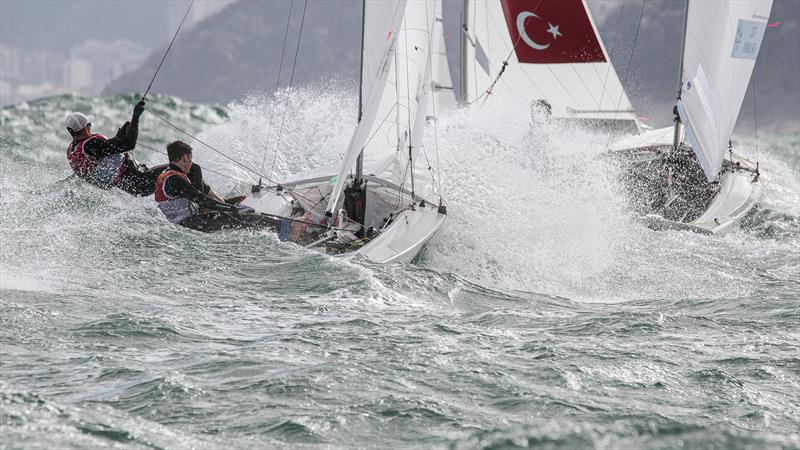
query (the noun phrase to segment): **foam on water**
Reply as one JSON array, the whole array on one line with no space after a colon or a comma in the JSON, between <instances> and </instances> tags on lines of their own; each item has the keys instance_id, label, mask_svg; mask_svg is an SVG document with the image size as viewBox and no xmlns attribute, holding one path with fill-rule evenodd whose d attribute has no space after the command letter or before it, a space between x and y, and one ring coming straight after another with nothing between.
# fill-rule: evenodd
<instances>
[{"instance_id":1,"label":"foam on water","mask_svg":"<svg viewBox=\"0 0 800 450\"><path fill-rule=\"evenodd\" d=\"M491 110L444 113L426 137L428 159L441 161L441 185L448 204L448 220L414 264L383 266L327 256L278 241L273 233L196 233L169 225L151 201L69 180L64 153L67 137L60 125L66 110L86 109L97 116L95 130L112 134L137 98L133 96L88 99L60 97L3 109L0 145L0 380L0 433L18 446L231 447L310 445L445 448L504 448L520 444L550 447L799 447L797 308L800 228L800 177L794 137L762 141L759 161L768 181L763 202L743 225L722 236L650 231L631 215L612 166L598 158L608 138L580 130L551 127L531 134L527 111ZM355 125L355 90L345 84L332 83L246 99L226 107L195 105L168 97L152 97L147 106L245 165L260 169L267 145L280 147L274 174L282 179L325 173L340 160ZM205 168L229 175L205 174L219 192L247 190L257 177L196 142L195 159ZM183 135L145 113L139 140L156 149ZM163 163L164 155L137 149L134 155L150 164ZM267 149L265 167L271 169L274 148ZM275 103L272 132L267 126Z\"/></svg>"}]
</instances>

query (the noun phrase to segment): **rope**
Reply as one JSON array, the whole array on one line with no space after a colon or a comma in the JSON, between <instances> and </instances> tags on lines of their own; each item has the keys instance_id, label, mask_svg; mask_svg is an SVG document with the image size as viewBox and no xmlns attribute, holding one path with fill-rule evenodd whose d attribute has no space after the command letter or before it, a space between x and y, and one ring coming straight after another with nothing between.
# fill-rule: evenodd
<instances>
[{"instance_id":1,"label":"rope","mask_svg":"<svg viewBox=\"0 0 800 450\"><path fill-rule=\"evenodd\" d=\"M473 104L485 97L488 97L496 84L505 71L506 67L508 66L508 62L512 55L514 54L516 46L518 45L521 38L521 34L516 40L512 46L511 50L507 56L503 61L501 68L497 76L486 90L479 96L472 101L468 101L467 104L468 106ZM531 12L535 13L537 11L543 0L539 0Z\"/></svg>"},{"instance_id":2,"label":"rope","mask_svg":"<svg viewBox=\"0 0 800 450\"><path fill-rule=\"evenodd\" d=\"M637 43L645 5L647 2L643 1L636 29L632 47L629 57L629 59L626 70L622 83L624 87L627 83L629 76L633 58ZM618 111L624 94L624 89L620 93L614 110ZM605 148L608 149L612 139L612 133L609 133ZM614 117L616 119L616 111Z\"/></svg>"},{"instance_id":3,"label":"rope","mask_svg":"<svg viewBox=\"0 0 800 450\"><path fill-rule=\"evenodd\" d=\"M468 106L473 104L477 102L483 98L491 94L494 87L499 80L508 65L508 60L515 50L516 42L508 56L503 62L500 70L497 76L486 90L479 96L474 100L467 103Z\"/></svg>"},{"instance_id":4,"label":"rope","mask_svg":"<svg viewBox=\"0 0 800 450\"><path fill-rule=\"evenodd\" d=\"M429 171L433 179L433 185L437 190L440 201L442 197L441 174L441 166L439 162L438 141L438 116L436 110L437 103L435 94L431 87L431 101L433 117L434 141L437 169L436 174L432 169L427 153L427 149L423 145L423 151ZM432 30L429 40L429 65L432 64L432 43L434 38ZM428 13L427 0L426 1L426 22L429 22L428 17ZM434 29L436 26L436 22L439 18L434 16ZM443 22L441 22L442 32L444 26Z\"/></svg>"},{"instance_id":5,"label":"rope","mask_svg":"<svg viewBox=\"0 0 800 450\"><path fill-rule=\"evenodd\" d=\"M292 13L294 0L291 0L290 9L286 24L283 44L278 73L276 82L275 93L278 89L281 75L285 52L291 16ZM273 101L271 106L268 130L268 135L266 141L264 154L260 170L263 172L269 147L269 143L271 135L275 105L276 101ZM277 148L276 150L276 158L277 156Z\"/></svg>"},{"instance_id":6,"label":"rope","mask_svg":"<svg viewBox=\"0 0 800 450\"><path fill-rule=\"evenodd\" d=\"M413 166L413 158L412 154L413 148L412 124L411 120L410 95L410 85L409 64L405 63L406 73L406 98L409 103L407 109L408 145L408 165L406 171L408 171L408 166L410 166L411 200L413 203L415 196L415 188ZM404 22L404 35L406 60L408 60L409 54L409 49L407 39L408 35L406 22ZM427 52L431 52L429 48Z\"/></svg>"},{"instance_id":7,"label":"rope","mask_svg":"<svg viewBox=\"0 0 800 450\"><path fill-rule=\"evenodd\" d=\"M298 38L296 46L288 88L292 88L293 81L302 35L308 0L305 0L298 34ZM275 154L270 172L270 176L274 173L274 169L277 159L278 151L280 147L280 141L288 112L286 107L284 112L276 143L276 149ZM288 105L288 99L287 101L287 107Z\"/></svg>"},{"instance_id":8,"label":"rope","mask_svg":"<svg viewBox=\"0 0 800 450\"><path fill-rule=\"evenodd\" d=\"M597 109L602 111L602 104L603 104L606 92L607 84L613 65L611 60L610 49L609 47L608 55L609 59L605 76L599 104ZM614 34L612 38L608 42L617 42L619 41L618 37L620 32L626 0L623 0ZM589 147L593 149L596 135L592 134L592 138ZM609 133L610 135L613 131L610 126L609 128Z\"/></svg>"},{"instance_id":9,"label":"rope","mask_svg":"<svg viewBox=\"0 0 800 450\"><path fill-rule=\"evenodd\" d=\"M756 159L757 165L760 158L759 146L758 135L758 125L757 102L757 77L753 75L753 88L754 122L755 148L756 152Z\"/></svg>"},{"instance_id":10,"label":"rope","mask_svg":"<svg viewBox=\"0 0 800 450\"><path fill-rule=\"evenodd\" d=\"M226 154L179 127L159 115L148 109L148 112L171 127L191 138L215 152L223 157L258 176L265 178L271 183L278 184L278 183L270 179L254 169L226 155Z\"/></svg>"},{"instance_id":11,"label":"rope","mask_svg":"<svg viewBox=\"0 0 800 450\"><path fill-rule=\"evenodd\" d=\"M180 31L194 3L194 0L192 0L183 17L168 47L165 52L163 57L156 70L142 98L145 99L150 90L156 77L160 70L168 54Z\"/></svg>"},{"instance_id":12,"label":"rope","mask_svg":"<svg viewBox=\"0 0 800 450\"><path fill-rule=\"evenodd\" d=\"M234 181L242 181L238 179L226 174L221 173L211 169L203 168L203 172L210 172L226 178L230 179ZM162 155L167 155L167 153L156 149L141 143L137 143L137 146Z\"/></svg>"},{"instance_id":13,"label":"rope","mask_svg":"<svg viewBox=\"0 0 800 450\"><path fill-rule=\"evenodd\" d=\"M281 185L278 182L249 167L227 155L214 147L179 127L173 124L166 119L151 111L152 110L146 110L151 114L173 128L198 142L227 159L245 169L259 176L259 181L263 178L276 186L274 187L270 186L266 186L266 188L277 193L280 192L277 187ZM285 191L311 202L312 200L307 198L290 188L283 188Z\"/></svg>"}]
</instances>

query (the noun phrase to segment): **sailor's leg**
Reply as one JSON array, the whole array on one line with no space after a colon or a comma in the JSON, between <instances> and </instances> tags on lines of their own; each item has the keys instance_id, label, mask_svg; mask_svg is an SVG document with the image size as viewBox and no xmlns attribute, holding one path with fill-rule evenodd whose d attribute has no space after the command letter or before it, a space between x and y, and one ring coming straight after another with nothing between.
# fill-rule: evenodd
<instances>
[{"instance_id":1,"label":"sailor's leg","mask_svg":"<svg viewBox=\"0 0 800 450\"><path fill-rule=\"evenodd\" d=\"M187 218L179 224L182 226L204 232L210 232L228 229L266 229L276 231L280 228L280 221L276 219L258 214L236 214L228 212L208 211L204 211Z\"/></svg>"},{"instance_id":2,"label":"sailor's leg","mask_svg":"<svg viewBox=\"0 0 800 450\"><path fill-rule=\"evenodd\" d=\"M209 232L218 231L230 227L231 220L227 213L214 211L206 211L195 214L179 223L180 225L185 227L204 232Z\"/></svg>"}]
</instances>

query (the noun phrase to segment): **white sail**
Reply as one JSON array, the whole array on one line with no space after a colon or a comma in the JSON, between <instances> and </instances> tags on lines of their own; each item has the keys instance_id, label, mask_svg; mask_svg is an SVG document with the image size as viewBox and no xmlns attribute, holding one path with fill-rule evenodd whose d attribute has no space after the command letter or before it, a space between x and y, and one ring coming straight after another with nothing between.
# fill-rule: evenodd
<instances>
[{"instance_id":1,"label":"white sail","mask_svg":"<svg viewBox=\"0 0 800 450\"><path fill-rule=\"evenodd\" d=\"M688 6L682 76L681 99L678 104L682 121L687 128L686 139L692 147L709 181L716 179L722 164L752 73L771 9L772 0L689 1Z\"/></svg>"},{"instance_id":2,"label":"white sail","mask_svg":"<svg viewBox=\"0 0 800 450\"><path fill-rule=\"evenodd\" d=\"M329 206L329 211L334 211L348 174L353 171L355 159L362 150L364 154L364 173L384 178L410 190L413 170L415 192L422 194L431 194L431 174L427 169L427 164L414 165L426 170L414 170L409 163L409 147L411 147L412 160L416 161L420 150L423 127L414 125L421 119L423 125L431 104L427 99L432 86L431 69L433 33L437 5L440 0L413 0L397 3L397 7L403 7L403 11L395 10L391 26L386 26L386 4L379 2L365 2L365 27L364 62L362 74L363 109L362 118L352 139L339 171ZM367 39L376 39L382 42L387 42L379 59L375 58L374 43L367 44ZM374 18L381 19L378 25L368 22Z\"/></svg>"},{"instance_id":3,"label":"white sail","mask_svg":"<svg viewBox=\"0 0 800 450\"><path fill-rule=\"evenodd\" d=\"M462 64L462 97L466 103L521 101L529 103L544 99L551 105L553 117L600 120L623 120L635 125L635 114L583 0L465 0L463 21Z\"/></svg>"},{"instance_id":4,"label":"white sail","mask_svg":"<svg viewBox=\"0 0 800 450\"><path fill-rule=\"evenodd\" d=\"M444 110L456 107L456 94L454 90L446 50L445 36L442 6L442 2L438 0L435 3L435 22L433 26L432 57L431 61L432 81L432 95L429 97L431 102L435 101L437 103L429 105L429 109L436 114L440 109ZM453 45L458 45L456 41Z\"/></svg>"},{"instance_id":5,"label":"white sail","mask_svg":"<svg viewBox=\"0 0 800 450\"><path fill-rule=\"evenodd\" d=\"M397 31L405 11L406 0L381 0L379 8L372 2L364 1L363 22L362 72L361 77L361 98L365 100L369 98L371 89L380 78L378 75L380 66L392 41L396 37Z\"/></svg>"}]
</instances>

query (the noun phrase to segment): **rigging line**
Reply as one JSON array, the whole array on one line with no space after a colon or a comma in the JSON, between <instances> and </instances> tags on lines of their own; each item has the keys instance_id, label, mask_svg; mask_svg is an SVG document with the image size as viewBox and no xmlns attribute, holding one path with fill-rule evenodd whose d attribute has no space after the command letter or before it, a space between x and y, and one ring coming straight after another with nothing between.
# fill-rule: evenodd
<instances>
[{"instance_id":1,"label":"rigging line","mask_svg":"<svg viewBox=\"0 0 800 450\"><path fill-rule=\"evenodd\" d=\"M622 81L623 86L627 84L628 79L638 39L645 5L647 2L643 0L636 29L632 47L629 57L629 60L627 65L624 79ZM616 119L618 112L624 93L624 88L620 93L615 108L615 112L612 120ZM608 138L605 148L608 149L613 135L610 132Z\"/></svg>"},{"instance_id":2,"label":"rigging line","mask_svg":"<svg viewBox=\"0 0 800 450\"><path fill-rule=\"evenodd\" d=\"M437 124L438 120L438 116L436 111L437 99L435 93L431 85L431 102L433 117L434 141L437 169L435 174L431 170L431 174L434 179L434 186L438 185L438 192L440 199L443 195L441 181L441 168L439 160L438 137L438 128ZM434 21L429 41L429 69L432 72L433 57L431 56L433 47L434 31L437 27L436 24L439 19L436 6L434 9ZM428 159L427 151L423 145L423 149L429 169L430 167L430 162ZM444 32L444 23L442 20L439 25L441 28L443 34ZM428 22L427 14L428 10L426 1L426 22ZM439 50L437 49L437 55Z\"/></svg>"},{"instance_id":3,"label":"rigging line","mask_svg":"<svg viewBox=\"0 0 800 450\"><path fill-rule=\"evenodd\" d=\"M389 115L397 108L396 102L392 107L378 124L375 128L375 130L373 133L364 144L361 148L366 148L369 144L378 134L381 128L384 123L389 123L388 120Z\"/></svg>"},{"instance_id":4,"label":"rigging line","mask_svg":"<svg viewBox=\"0 0 800 450\"><path fill-rule=\"evenodd\" d=\"M430 90L430 99L433 117L434 139L434 143L436 155L437 171L440 171L438 145L436 103L436 97L432 86L433 82L430 80L431 86L426 87ZM428 50L428 65L427 69L432 73L433 56L433 43L434 35L438 18L436 9L434 9L434 19L430 33L429 31ZM442 197L441 188L441 183L436 173L432 170L425 146L423 144L422 148L429 171L433 179L433 185L436 189L440 198ZM426 23L431 23L428 14L428 2L426 1ZM441 24L443 32L443 21Z\"/></svg>"},{"instance_id":5,"label":"rigging line","mask_svg":"<svg viewBox=\"0 0 800 450\"><path fill-rule=\"evenodd\" d=\"M515 49L519 42L522 36L520 34L512 46L511 49L505 59L503 60L501 68L497 76L486 90L479 96L472 101L468 101L467 104L468 106L479 101L482 97L488 97L491 93L496 84L505 71L508 65L508 61L514 53ZM531 12L536 13L543 0L539 0L536 5ZM488 27L489 29L488 20L488 14L487 17L487 22L486 27L488 31Z\"/></svg>"},{"instance_id":6,"label":"rigging line","mask_svg":"<svg viewBox=\"0 0 800 450\"><path fill-rule=\"evenodd\" d=\"M408 163L411 167L410 175L411 187L411 201L414 201L415 193L412 152L413 150L412 124L411 119L411 107L410 86L409 57L408 32L407 21L404 20L404 25L405 56L406 62L405 67L406 77L405 81L406 89L406 101L408 106L407 111L408 154ZM415 51L418 50L415 45ZM416 108L420 108L418 104Z\"/></svg>"},{"instance_id":7,"label":"rigging line","mask_svg":"<svg viewBox=\"0 0 800 450\"><path fill-rule=\"evenodd\" d=\"M193 139L203 145L236 164L245 169L275 185L275 187L268 186L265 188L276 192L276 193L281 191L277 187L281 185L276 181L251 168L229 156L193 135L173 124L166 119L155 113L147 109L148 112L178 131ZM297 193L291 188L282 188L284 191L289 192L300 197L311 201L301 194Z\"/></svg>"},{"instance_id":8,"label":"rigging line","mask_svg":"<svg viewBox=\"0 0 800 450\"><path fill-rule=\"evenodd\" d=\"M281 76L288 36L289 27L292 13L294 0L292 0L290 4L290 8L286 24L284 36L283 45L276 82L275 93L277 93ZM270 110L270 116L268 128L268 133L265 146L264 155L260 169L263 173L269 146L269 142L270 142L275 105L277 98L275 98L272 103ZM277 156L277 149L276 154Z\"/></svg>"},{"instance_id":9,"label":"rigging line","mask_svg":"<svg viewBox=\"0 0 800 450\"><path fill-rule=\"evenodd\" d=\"M605 96L607 84L611 71L612 65L611 57L609 48L608 55L607 70L605 76L603 84L603 89L601 93L600 103L598 106L598 110L602 110L602 106ZM620 8L620 12L615 29L613 39L609 41L618 41L619 31L621 27L624 9L625 8L626 0L623 0L622 7Z\"/></svg>"},{"instance_id":10,"label":"rigging line","mask_svg":"<svg viewBox=\"0 0 800 450\"><path fill-rule=\"evenodd\" d=\"M441 187L437 182L437 176L432 169L433 169L430 163L430 160L427 154L427 150L425 146L422 146L422 150L427 164L427 168L430 173L434 183L433 188L435 192L438 192L437 196L441 197L441 190L440 192Z\"/></svg>"},{"instance_id":11,"label":"rigging line","mask_svg":"<svg viewBox=\"0 0 800 450\"><path fill-rule=\"evenodd\" d=\"M308 0L305 0L304 3L298 35L297 41L288 88L292 87L299 51L306 12ZM270 176L272 176L277 159L281 139L288 110L289 101L287 97L286 104L277 138L273 162L270 171Z\"/></svg>"},{"instance_id":12,"label":"rigging line","mask_svg":"<svg viewBox=\"0 0 800 450\"><path fill-rule=\"evenodd\" d=\"M217 153L227 159L254 174L267 179L268 181L277 185L278 183L265 176L259 172L242 163L231 157L195 136L175 125L166 119L148 109L147 111L154 116L176 130L184 134Z\"/></svg>"},{"instance_id":13,"label":"rigging line","mask_svg":"<svg viewBox=\"0 0 800 450\"><path fill-rule=\"evenodd\" d=\"M601 95L600 103L597 109L602 111L602 105L605 97L606 92L607 84L613 64L612 64L610 52L610 47L608 53L608 58L607 69L605 77L603 84L603 88ZM626 0L623 0L622 5L613 37L609 42L618 42L619 31L621 27L622 23L623 14L626 2ZM590 142L590 148L594 147L595 134L592 134L592 138ZM611 133L611 129L609 129L609 133ZM624 91L624 86L622 88Z\"/></svg>"},{"instance_id":14,"label":"rigging line","mask_svg":"<svg viewBox=\"0 0 800 450\"><path fill-rule=\"evenodd\" d=\"M230 179L234 181L242 181L238 179L226 174L221 173L211 169L203 168L202 170L205 172L209 172ZM156 149L147 145L141 143L137 143L137 146L151 151L163 155L167 155L167 153Z\"/></svg>"},{"instance_id":15,"label":"rigging line","mask_svg":"<svg viewBox=\"0 0 800 450\"><path fill-rule=\"evenodd\" d=\"M758 125L757 102L757 77L753 75L753 95L754 117L754 130L755 140L756 160L757 165L760 158L758 138ZM754 72L755 75L755 69Z\"/></svg>"},{"instance_id":16,"label":"rigging line","mask_svg":"<svg viewBox=\"0 0 800 450\"><path fill-rule=\"evenodd\" d=\"M396 119L394 123L394 128L396 141L395 146L396 146L395 151L397 154L400 150L401 140L400 131L402 108L399 104L400 93L399 60L399 38L395 42L395 50L393 54L394 63L393 65L394 72L395 100L394 104L396 108ZM405 184L405 178L406 172L403 177L399 187L400 199L404 197L403 188ZM408 136L404 133L404 139L408 139ZM397 205L399 206L401 200L399 200Z\"/></svg>"},{"instance_id":17,"label":"rigging line","mask_svg":"<svg viewBox=\"0 0 800 450\"><path fill-rule=\"evenodd\" d=\"M195 0L192 0L183 17L176 31L159 64L142 98L143 99L147 96L152 86L154 81L162 66L168 54L180 31L193 5Z\"/></svg>"},{"instance_id":18,"label":"rigging line","mask_svg":"<svg viewBox=\"0 0 800 450\"><path fill-rule=\"evenodd\" d=\"M404 191L405 191L404 187L406 179L406 178L408 174L409 165L407 163L403 174L403 180L399 187L398 192L399 193L398 200L395 206L395 208L399 208L401 204L404 200ZM413 196L411 199L413 203Z\"/></svg>"}]
</instances>

